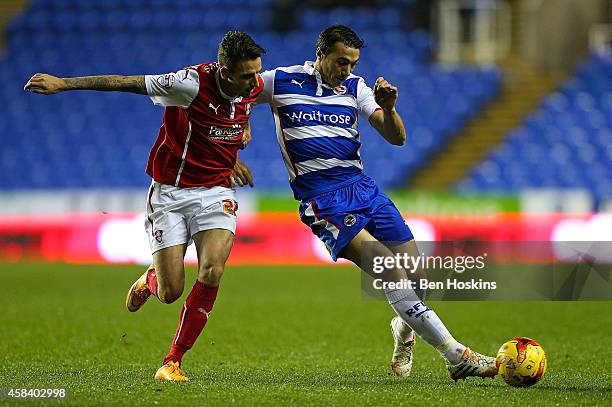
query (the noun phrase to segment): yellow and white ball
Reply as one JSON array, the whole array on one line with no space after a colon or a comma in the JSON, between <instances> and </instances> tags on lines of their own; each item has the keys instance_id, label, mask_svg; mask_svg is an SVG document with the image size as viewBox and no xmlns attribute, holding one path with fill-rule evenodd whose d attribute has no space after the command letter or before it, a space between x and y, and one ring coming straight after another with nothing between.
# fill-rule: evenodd
<instances>
[{"instance_id":1,"label":"yellow and white ball","mask_svg":"<svg viewBox=\"0 0 612 407\"><path fill-rule=\"evenodd\" d=\"M541 345L532 339L524 337L518 337L504 343L500 348L497 354L496 361L500 376L508 384L515 387L526 387L531 386L538 382L546 372L547 364L547 360L546 355Z\"/></svg>"}]
</instances>

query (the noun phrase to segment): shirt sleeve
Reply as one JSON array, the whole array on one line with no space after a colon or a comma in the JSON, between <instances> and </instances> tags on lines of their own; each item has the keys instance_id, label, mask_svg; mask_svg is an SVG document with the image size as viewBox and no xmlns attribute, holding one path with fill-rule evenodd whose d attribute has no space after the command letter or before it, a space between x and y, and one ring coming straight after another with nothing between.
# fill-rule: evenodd
<instances>
[{"instance_id":1,"label":"shirt sleeve","mask_svg":"<svg viewBox=\"0 0 612 407\"><path fill-rule=\"evenodd\" d=\"M358 110L361 117L368 119L373 112L380 109L380 106L376 102L374 98L373 90L368 86L361 77L357 86L357 100Z\"/></svg>"},{"instance_id":2,"label":"shirt sleeve","mask_svg":"<svg viewBox=\"0 0 612 407\"><path fill-rule=\"evenodd\" d=\"M188 108L196 97L199 91L199 74L195 69L185 68L175 73L171 73L158 75L145 75L145 80L147 92L154 104L160 106L174 106Z\"/></svg>"},{"instance_id":3,"label":"shirt sleeve","mask_svg":"<svg viewBox=\"0 0 612 407\"><path fill-rule=\"evenodd\" d=\"M269 70L259 74L263 81L263 89L257 98L257 104L267 103L271 103L273 98L274 90L274 84L275 70Z\"/></svg>"}]
</instances>

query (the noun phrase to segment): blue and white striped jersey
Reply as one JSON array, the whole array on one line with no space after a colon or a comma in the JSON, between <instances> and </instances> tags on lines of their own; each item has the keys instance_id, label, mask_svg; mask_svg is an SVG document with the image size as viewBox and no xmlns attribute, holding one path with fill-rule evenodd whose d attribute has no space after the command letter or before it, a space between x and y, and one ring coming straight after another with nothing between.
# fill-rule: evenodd
<instances>
[{"instance_id":1,"label":"blue and white striped jersey","mask_svg":"<svg viewBox=\"0 0 612 407\"><path fill-rule=\"evenodd\" d=\"M332 88L322 82L320 74L314 67L314 62L308 61L303 65L278 68L263 72L261 76L264 82L264 89L258 98L257 103L269 103L274 116L278 143L289 175L290 183L296 199L302 200L349 185L363 177L363 169L359 151L361 144L358 129L358 115L367 120L373 112L379 108L374 99L373 92L366 84L363 78L352 74L338 87Z\"/></svg>"}]
</instances>

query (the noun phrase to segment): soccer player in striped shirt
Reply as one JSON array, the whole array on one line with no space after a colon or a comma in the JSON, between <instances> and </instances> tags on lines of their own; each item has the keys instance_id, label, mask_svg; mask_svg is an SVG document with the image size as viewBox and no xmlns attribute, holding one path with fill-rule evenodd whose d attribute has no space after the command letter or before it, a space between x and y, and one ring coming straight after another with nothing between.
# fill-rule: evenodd
<instances>
[{"instance_id":1,"label":"soccer player in striped shirt","mask_svg":"<svg viewBox=\"0 0 612 407\"><path fill-rule=\"evenodd\" d=\"M50 94L73 90L117 91L148 95L154 104L165 107L162 125L150 154L146 171L152 179L147 199L145 225L153 257L153 265L130 287L126 300L126 308L132 312L139 310L151 295L166 303L171 303L180 298L185 284L184 257L188 245L194 240L198 257L198 272L197 279L181 310L178 327L168 353L154 377L161 381L188 381L180 365L184 354L193 346L210 316L227 259L233 246L238 205L233 187L233 176L238 185L252 184L252 177L246 167L236 164L237 152L250 137L248 123L252 107L263 85L258 73L262 67L261 56L266 52L245 33L233 31L226 34L219 45L218 61L184 68L175 73L135 76L103 76L60 78L45 74L35 74L23 88L35 93Z\"/></svg>"},{"instance_id":2,"label":"soccer player in striped shirt","mask_svg":"<svg viewBox=\"0 0 612 407\"><path fill-rule=\"evenodd\" d=\"M405 253L418 258L419 252L411 232L393 203L364 172L359 152L361 142L357 127L359 115L377 130L385 140L394 145L403 145L407 137L401 117L395 109L399 90L381 77L377 79L374 90L367 86L364 79L352 73L358 61L363 42L349 27L335 24L321 32L316 43L316 61L294 66L278 68L261 73L265 87L258 98L258 103L270 103L275 121L277 137L295 198L301 202L299 211L302 220L326 245L334 260L340 257L346 258L365 270L369 267L362 263L362 244L370 242L374 249L373 256L392 256L396 253ZM410 289L385 289L385 295L397 316L390 322L395 346L392 358L392 374L408 377L412 366L412 349L415 339L415 333L440 352L453 380L470 376L491 377L497 374L494 358L485 356L471 350L454 339L436 313L425 304L422 297ZM392 281L407 279L406 271L399 268L391 271Z\"/></svg>"}]
</instances>

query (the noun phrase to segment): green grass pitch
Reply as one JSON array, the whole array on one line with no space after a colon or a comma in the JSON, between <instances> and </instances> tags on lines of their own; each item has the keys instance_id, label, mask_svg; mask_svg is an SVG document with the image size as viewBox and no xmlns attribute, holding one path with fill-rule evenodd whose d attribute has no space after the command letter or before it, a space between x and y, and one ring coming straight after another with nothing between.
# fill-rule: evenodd
<instances>
[{"instance_id":1,"label":"green grass pitch","mask_svg":"<svg viewBox=\"0 0 612 407\"><path fill-rule=\"evenodd\" d=\"M33 264L0 264L1 303L0 328L2 366L0 388L66 388L70 392L67 401L46 403L56 405L248 405L410 405L517 405L612 405L612 303L584 302L431 302L456 338L479 351L493 355L504 341L516 336L529 336L541 342L549 357L549 370L541 382L529 389L516 389L496 380L473 378L455 383L449 377L441 359L423 340L417 342L412 377L406 381L389 376L389 363L392 347L389 323L393 313L385 303L361 300L358 271L349 267L232 267L226 272L212 316L201 337L182 363L192 381L188 383L157 383L152 380L174 334L183 298L172 305L162 305L153 298L141 311L130 315L124 308L124 293L144 268L133 266L86 266ZM37 405L41 402L3 400L0 404ZM187 292L196 274L188 269Z\"/></svg>"}]
</instances>

